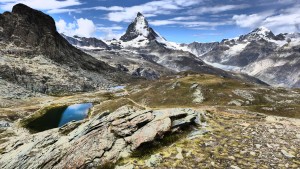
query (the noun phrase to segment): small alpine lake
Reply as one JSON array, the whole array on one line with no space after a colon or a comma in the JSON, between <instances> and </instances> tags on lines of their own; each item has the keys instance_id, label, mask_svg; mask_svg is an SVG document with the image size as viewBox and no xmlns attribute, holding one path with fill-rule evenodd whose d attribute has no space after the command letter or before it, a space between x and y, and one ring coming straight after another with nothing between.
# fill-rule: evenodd
<instances>
[{"instance_id":1,"label":"small alpine lake","mask_svg":"<svg viewBox=\"0 0 300 169\"><path fill-rule=\"evenodd\" d=\"M42 112L40 116L33 118L25 120L24 125L29 130L34 133L36 132L40 132L51 129L61 127L66 124L72 121L78 121L82 120L88 116L89 112L93 105L92 103L84 103L80 104L75 104L68 106L60 106L45 108Z\"/></svg>"}]
</instances>

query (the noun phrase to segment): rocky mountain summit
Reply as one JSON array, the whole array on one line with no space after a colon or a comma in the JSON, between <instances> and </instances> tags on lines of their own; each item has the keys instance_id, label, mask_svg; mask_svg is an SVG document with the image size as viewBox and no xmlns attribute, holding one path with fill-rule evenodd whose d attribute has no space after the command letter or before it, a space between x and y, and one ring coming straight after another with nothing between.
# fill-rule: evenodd
<instances>
[{"instance_id":1,"label":"rocky mountain summit","mask_svg":"<svg viewBox=\"0 0 300 169\"><path fill-rule=\"evenodd\" d=\"M246 73L259 79L269 84L277 86L296 87L300 87L300 64L299 60L300 54L299 50L300 42L300 34L298 33L274 35L271 31L264 27L260 27L245 35L241 35L240 37L232 39L226 39L219 43L195 43L188 46L189 50L200 58L207 62L219 64L219 67L237 70L235 71Z\"/></svg>"},{"instance_id":2,"label":"rocky mountain summit","mask_svg":"<svg viewBox=\"0 0 300 169\"><path fill-rule=\"evenodd\" d=\"M121 36L120 40L126 42L131 41L137 38L141 39L145 38L151 41L157 39L158 37L162 38L150 27L149 26L148 22L143 15L139 12L137 15L137 16L133 22L129 25L127 30L125 34L122 36Z\"/></svg>"},{"instance_id":3,"label":"rocky mountain summit","mask_svg":"<svg viewBox=\"0 0 300 169\"><path fill-rule=\"evenodd\" d=\"M117 70L105 63L94 58L69 44L56 30L55 23L53 19L48 15L22 4L18 4L13 7L12 12L5 12L0 15L0 51L1 55L0 66L0 75L2 80L21 86L30 91L42 93L65 93L92 90L98 87L105 86L111 84L123 78L114 78L123 74L117 72Z\"/></svg>"}]
</instances>

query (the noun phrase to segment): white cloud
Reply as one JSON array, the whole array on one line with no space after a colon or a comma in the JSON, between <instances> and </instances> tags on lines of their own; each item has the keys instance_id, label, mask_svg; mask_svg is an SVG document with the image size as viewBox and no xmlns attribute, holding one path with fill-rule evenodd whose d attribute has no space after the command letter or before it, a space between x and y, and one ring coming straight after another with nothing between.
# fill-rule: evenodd
<instances>
[{"instance_id":1,"label":"white cloud","mask_svg":"<svg viewBox=\"0 0 300 169\"><path fill-rule=\"evenodd\" d=\"M77 19L72 23L67 23L62 19L60 19L57 23L56 21L56 25L58 32L63 33L69 36L73 36L76 35L84 37L89 37L93 36L96 30L96 27L92 20L87 19L83 18L79 18L81 19Z\"/></svg>"},{"instance_id":2,"label":"white cloud","mask_svg":"<svg viewBox=\"0 0 300 169\"><path fill-rule=\"evenodd\" d=\"M60 19L57 23L56 21L56 25L58 32L63 33L67 35L69 35L73 36L74 34L74 30L76 29L76 25L74 21L74 23L67 23L62 19Z\"/></svg>"},{"instance_id":3,"label":"white cloud","mask_svg":"<svg viewBox=\"0 0 300 169\"><path fill-rule=\"evenodd\" d=\"M273 15L273 11L271 11L269 12L261 13L248 15L244 14L238 15L234 15L232 18L238 26L245 28L254 28L261 24L262 21L267 17Z\"/></svg>"},{"instance_id":4,"label":"white cloud","mask_svg":"<svg viewBox=\"0 0 300 169\"><path fill-rule=\"evenodd\" d=\"M65 20L61 19L60 20L56 22L56 26L59 33L63 33L68 36L72 36L77 35L81 37L96 37L96 32L101 32L105 34L100 38L104 39L111 39L115 38L117 39L123 35L124 34L123 29L123 27L116 25L111 26L109 27L105 27L102 25L95 25L93 21L88 19L82 18L78 19L75 19L74 22L68 23Z\"/></svg>"},{"instance_id":5,"label":"white cloud","mask_svg":"<svg viewBox=\"0 0 300 169\"><path fill-rule=\"evenodd\" d=\"M86 8L74 9L68 9L64 8L58 9L53 9L46 11L51 14L62 13L70 12L81 13L83 11L94 10L111 11L121 11L125 8L118 6L105 7L101 6L97 6L93 7Z\"/></svg>"},{"instance_id":6,"label":"white cloud","mask_svg":"<svg viewBox=\"0 0 300 169\"><path fill-rule=\"evenodd\" d=\"M170 25L178 25L183 27L192 29L207 30L213 30L215 27L225 25L230 25L234 23L231 21L224 21L214 22L196 21L191 21L185 20L187 21L179 20L174 20L174 17L173 19L167 20L155 20L150 22L150 24L155 26Z\"/></svg>"},{"instance_id":7,"label":"white cloud","mask_svg":"<svg viewBox=\"0 0 300 169\"><path fill-rule=\"evenodd\" d=\"M169 20L180 21L192 20L196 20L197 18L197 16L186 16L182 17L176 17Z\"/></svg>"},{"instance_id":8,"label":"white cloud","mask_svg":"<svg viewBox=\"0 0 300 169\"><path fill-rule=\"evenodd\" d=\"M261 26L264 26L270 29L275 33L288 33L295 32L299 31L298 25L300 25L300 5L296 5L296 6L285 9L275 12L270 12L255 14L248 15L244 14L240 15L236 15L232 18L238 26L246 28L253 28Z\"/></svg>"},{"instance_id":9,"label":"white cloud","mask_svg":"<svg viewBox=\"0 0 300 169\"><path fill-rule=\"evenodd\" d=\"M77 19L77 29L75 29L75 34L79 36L88 37L92 37L90 36L94 35L95 31L96 31L96 27L92 20L81 18L79 19Z\"/></svg>"},{"instance_id":10,"label":"white cloud","mask_svg":"<svg viewBox=\"0 0 300 169\"><path fill-rule=\"evenodd\" d=\"M143 4L135 6L130 7L126 7L121 11L112 12L108 13L107 17L110 21L119 22L130 22L135 18L137 13L140 12L144 14L145 16L150 17L156 16L158 15L169 14L173 11L177 10L182 9L186 7L202 3L204 1L202 0L194 0L190 2L191 1L181 0L160 0L158 1L153 1Z\"/></svg>"},{"instance_id":11,"label":"white cloud","mask_svg":"<svg viewBox=\"0 0 300 169\"><path fill-rule=\"evenodd\" d=\"M36 9L41 10L48 10L64 8L66 7L79 5L82 4L79 0L1 0L0 4L0 8L3 10L10 11L14 5L18 3L22 3Z\"/></svg>"},{"instance_id":12,"label":"white cloud","mask_svg":"<svg viewBox=\"0 0 300 169\"><path fill-rule=\"evenodd\" d=\"M105 34L101 37L102 39L109 40L114 39L118 39L123 35L124 35L123 29L124 29L123 27L116 25L112 25L114 26L106 27L101 26L97 27L97 31L99 31Z\"/></svg>"},{"instance_id":13,"label":"white cloud","mask_svg":"<svg viewBox=\"0 0 300 169\"><path fill-rule=\"evenodd\" d=\"M250 5L242 4L240 5L226 5L212 6L208 6L196 8L188 11L188 13L195 14L202 14L209 13L213 14L220 13L222 12L235 10L240 9L248 8L249 6Z\"/></svg>"}]
</instances>

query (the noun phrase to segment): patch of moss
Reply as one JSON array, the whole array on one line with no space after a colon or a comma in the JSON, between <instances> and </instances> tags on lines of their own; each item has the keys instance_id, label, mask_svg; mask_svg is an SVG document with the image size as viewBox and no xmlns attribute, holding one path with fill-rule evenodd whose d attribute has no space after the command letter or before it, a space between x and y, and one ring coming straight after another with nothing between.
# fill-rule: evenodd
<instances>
[{"instance_id":1,"label":"patch of moss","mask_svg":"<svg viewBox=\"0 0 300 169\"><path fill-rule=\"evenodd\" d=\"M108 162L102 165L97 167L97 169L114 169L116 166L116 164L112 162Z\"/></svg>"}]
</instances>

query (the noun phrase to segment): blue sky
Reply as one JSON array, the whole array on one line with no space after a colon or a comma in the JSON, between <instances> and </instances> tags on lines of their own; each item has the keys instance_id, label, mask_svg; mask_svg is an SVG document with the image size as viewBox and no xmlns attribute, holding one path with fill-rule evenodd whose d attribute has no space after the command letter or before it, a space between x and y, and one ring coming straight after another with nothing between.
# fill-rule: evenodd
<instances>
[{"instance_id":1,"label":"blue sky","mask_svg":"<svg viewBox=\"0 0 300 169\"><path fill-rule=\"evenodd\" d=\"M300 22L300 0L208 0L156 0L152 1L146 0L0 0L0 12L10 11L13 5L17 3L23 3L33 8L41 10L50 15L55 19L58 31L70 35L75 35L90 37L92 36L104 39L108 39L117 38L125 32L128 25L135 17L137 12L142 12L146 17L153 28L168 40L176 42L185 43L196 41L205 42L219 41L226 38L232 38L248 32L257 27L264 26L270 29L275 33L286 32L299 32Z\"/></svg>"}]
</instances>

